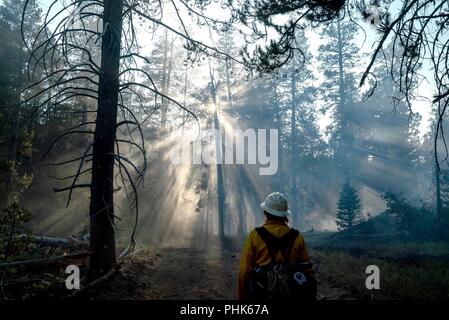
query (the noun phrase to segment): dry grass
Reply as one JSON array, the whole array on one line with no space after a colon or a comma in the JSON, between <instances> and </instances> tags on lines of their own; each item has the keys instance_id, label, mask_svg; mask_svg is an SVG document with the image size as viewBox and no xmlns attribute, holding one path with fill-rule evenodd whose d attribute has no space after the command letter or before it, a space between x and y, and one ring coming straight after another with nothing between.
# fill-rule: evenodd
<instances>
[{"instance_id":1,"label":"dry grass","mask_svg":"<svg viewBox=\"0 0 449 320\"><path fill-rule=\"evenodd\" d=\"M447 262L442 260L402 261L395 261L379 258L373 258L366 256L358 256L356 257L341 251L333 251L311 250L311 255L314 260L320 261L320 266L318 271L322 280L333 284L337 287L341 288L350 293L350 295L356 299L395 300L418 299L449 299L449 266ZM380 270L380 290L370 290L366 289L365 284L366 277L365 270L368 265L377 265Z\"/></svg>"}]
</instances>

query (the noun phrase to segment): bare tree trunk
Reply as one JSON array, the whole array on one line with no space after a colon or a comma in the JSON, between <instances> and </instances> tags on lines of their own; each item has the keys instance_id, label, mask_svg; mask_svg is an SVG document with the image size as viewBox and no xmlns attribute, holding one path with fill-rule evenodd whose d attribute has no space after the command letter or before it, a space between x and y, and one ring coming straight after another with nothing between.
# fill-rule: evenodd
<instances>
[{"instance_id":1,"label":"bare tree trunk","mask_svg":"<svg viewBox=\"0 0 449 320\"><path fill-rule=\"evenodd\" d=\"M343 55L343 48L341 34L340 24L340 20L338 20L337 23L338 44L338 54L339 74L339 87L340 107L341 111L344 106L345 102L344 85L344 76Z\"/></svg>"},{"instance_id":2,"label":"bare tree trunk","mask_svg":"<svg viewBox=\"0 0 449 320\"><path fill-rule=\"evenodd\" d=\"M225 201L225 196L224 181L222 159L222 150L223 148L221 140L216 135L215 140L216 154L217 164L216 162L217 175L217 181L218 215L219 220L218 223L219 230L218 228L219 237L222 242L225 240L224 227ZM220 126L218 117L217 96L217 90L211 66L209 61L209 66L211 85L211 93L215 110L214 111L214 126L215 132L221 134L220 130Z\"/></svg>"},{"instance_id":3,"label":"bare tree trunk","mask_svg":"<svg viewBox=\"0 0 449 320\"><path fill-rule=\"evenodd\" d=\"M339 112L342 113L345 107L346 100L345 93L345 82L344 75L343 54L343 45L341 35L340 21L337 21L337 34L338 40L337 44L338 50L338 63L339 85L339 91L338 89L339 95Z\"/></svg>"},{"instance_id":4,"label":"bare tree trunk","mask_svg":"<svg viewBox=\"0 0 449 320\"><path fill-rule=\"evenodd\" d=\"M236 195L237 201L237 208L239 221L238 224L237 235L238 239L242 239L242 240L247 236L246 231L247 227L246 226L246 214L245 216L246 209L244 205L245 193L243 189L244 189L244 185L240 183L239 182L238 190L238 194ZM238 181L243 181L243 170L238 170Z\"/></svg>"},{"instance_id":5,"label":"bare tree trunk","mask_svg":"<svg viewBox=\"0 0 449 320\"><path fill-rule=\"evenodd\" d=\"M231 89L230 81L229 68L229 64L228 60L225 61L226 73L226 77L227 93L229 105L229 107L232 107L233 105Z\"/></svg>"},{"instance_id":6,"label":"bare tree trunk","mask_svg":"<svg viewBox=\"0 0 449 320\"><path fill-rule=\"evenodd\" d=\"M224 180L223 171L223 167L222 163L216 163L217 173L217 185L218 207L219 229L219 234L220 240L224 240L224 227L225 197ZM215 107L214 118L214 125L216 132L220 132L220 127L218 118L217 107ZM216 146L217 158L221 161L222 151L221 153L222 144L216 140Z\"/></svg>"},{"instance_id":7,"label":"bare tree trunk","mask_svg":"<svg viewBox=\"0 0 449 320\"><path fill-rule=\"evenodd\" d=\"M187 92L188 82L188 71L189 69L187 63L185 67L184 83L183 102L183 106L186 107ZM184 135L184 123L186 114L186 110L182 110L182 135Z\"/></svg>"},{"instance_id":8,"label":"bare tree trunk","mask_svg":"<svg viewBox=\"0 0 449 320\"><path fill-rule=\"evenodd\" d=\"M299 189L297 185L297 147L296 149L297 141L297 122L296 118L297 100L296 92L297 88L297 73L294 59L292 60L291 81L291 116L290 129L291 133L290 142L290 158L291 162L290 166L291 174L291 200L294 202L290 204L294 210L292 213L292 224L298 226L299 222L299 212L297 203L301 200L299 196Z\"/></svg>"},{"instance_id":9,"label":"bare tree trunk","mask_svg":"<svg viewBox=\"0 0 449 320\"><path fill-rule=\"evenodd\" d=\"M285 172L283 164L283 158L284 156L282 140L282 117L279 99L278 84L274 76L271 84L273 92L274 100L274 107L276 120L277 124L277 128L279 132L279 168L279 172L281 179L285 176ZM279 187L281 192L285 194L286 192L286 188L285 183L281 183Z\"/></svg>"},{"instance_id":10,"label":"bare tree trunk","mask_svg":"<svg viewBox=\"0 0 449 320\"><path fill-rule=\"evenodd\" d=\"M297 77L294 62L292 62L291 79L291 118L290 127L291 133L290 148L293 155L293 153L295 148L296 128L296 105L297 101L296 97L296 93Z\"/></svg>"},{"instance_id":11,"label":"bare tree trunk","mask_svg":"<svg viewBox=\"0 0 449 320\"><path fill-rule=\"evenodd\" d=\"M337 22L337 34L338 42L337 40L338 54L338 62L339 84L339 89L338 93L339 95L338 114L340 115L339 122L340 132L343 136L339 137L340 146L340 151L337 158L337 165L341 168L343 173L345 177L348 177L349 173L347 166L350 145L346 138L345 130L343 125L344 119L341 118L341 116L344 112L346 105L346 98L344 66L343 45L341 33L341 24L339 19Z\"/></svg>"},{"instance_id":12,"label":"bare tree trunk","mask_svg":"<svg viewBox=\"0 0 449 320\"><path fill-rule=\"evenodd\" d=\"M103 34L101 52L101 76L99 80L97 116L93 147L93 155L90 210L90 246L93 253L90 259L90 271L89 275L91 279L96 279L107 273L116 263L114 227L113 186L114 160L114 145L116 137L116 131L119 85L120 49L121 44L122 22L123 0L105 0L103 16Z\"/></svg>"},{"instance_id":13,"label":"bare tree trunk","mask_svg":"<svg viewBox=\"0 0 449 320\"><path fill-rule=\"evenodd\" d=\"M167 74L168 52L168 30L165 30L164 43L164 54L163 58L162 75L162 83L161 85L163 94L166 95L167 81ZM166 106L167 102L166 99L162 97L161 104L161 123L162 129L165 129L166 121Z\"/></svg>"},{"instance_id":14,"label":"bare tree trunk","mask_svg":"<svg viewBox=\"0 0 449 320\"><path fill-rule=\"evenodd\" d=\"M167 76L165 87L165 94L168 95L169 93L170 84L171 80L171 76L173 61L173 55L174 41L173 37L172 37L170 45L170 55L168 59Z\"/></svg>"},{"instance_id":15,"label":"bare tree trunk","mask_svg":"<svg viewBox=\"0 0 449 320\"><path fill-rule=\"evenodd\" d=\"M165 95L169 96L169 91L171 79L172 66L173 62L173 53L174 39L172 38L170 45L170 54L168 58L167 66L166 71L166 76L165 87L163 91ZM163 107L163 114L162 127L165 129L167 125L167 112L168 114L169 101L166 99L164 99Z\"/></svg>"}]
</instances>

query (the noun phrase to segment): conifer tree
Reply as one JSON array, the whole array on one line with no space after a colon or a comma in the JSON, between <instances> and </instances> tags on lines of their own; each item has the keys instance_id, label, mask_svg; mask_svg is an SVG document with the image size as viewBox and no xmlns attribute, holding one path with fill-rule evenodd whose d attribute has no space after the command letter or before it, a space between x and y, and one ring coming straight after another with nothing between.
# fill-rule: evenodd
<instances>
[{"instance_id":1,"label":"conifer tree","mask_svg":"<svg viewBox=\"0 0 449 320\"><path fill-rule=\"evenodd\" d=\"M361 212L361 204L357 192L351 185L349 181L346 181L342 189L338 203L338 209L336 218L336 223L339 230L343 230L351 227L355 225L360 222Z\"/></svg>"}]
</instances>

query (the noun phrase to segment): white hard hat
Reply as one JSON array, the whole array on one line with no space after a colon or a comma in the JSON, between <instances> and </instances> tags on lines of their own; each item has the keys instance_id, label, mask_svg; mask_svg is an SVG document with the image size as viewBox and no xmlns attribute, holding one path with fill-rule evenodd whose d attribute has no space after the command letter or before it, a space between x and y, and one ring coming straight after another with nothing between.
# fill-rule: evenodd
<instances>
[{"instance_id":1,"label":"white hard hat","mask_svg":"<svg viewBox=\"0 0 449 320\"><path fill-rule=\"evenodd\" d=\"M288 217L291 213L289 209L288 210L288 205L287 200L284 195L278 192L274 192L270 194L269 194L265 200L265 201L260 204L261 208L265 211L275 216L282 217Z\"/></svg>"}]
</instances>

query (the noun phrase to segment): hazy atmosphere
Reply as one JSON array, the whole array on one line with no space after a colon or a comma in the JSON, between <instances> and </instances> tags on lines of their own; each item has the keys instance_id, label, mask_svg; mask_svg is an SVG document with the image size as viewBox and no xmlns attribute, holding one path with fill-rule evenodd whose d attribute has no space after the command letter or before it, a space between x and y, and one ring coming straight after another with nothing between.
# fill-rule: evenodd
<instances>
[{"instance_id":1,"label":"hazy atmosphere","mask_svg":"<svg viewBox=\"0 0 449 320\"><path fill-rule=\"evenodd\" d=\"M0 271L2 299L52 299L61 294L96 299L237 299L237 275L242 272L244 246L252 230L266 222L268 195L279 191L289 204L288 226L300 231L315 269L319 300L447 299L449 295L448 259L449 255L449 179L446 108L449 102L448 54L449 4L445 1L354 0L324 1L284 1L109 0L0 0L0 208ZM81 294L64 288L64 268L70 263L82 269ZM365 289L365 268L371 264L388 271L378 291Z\"/></svg>"}]
</instances>

